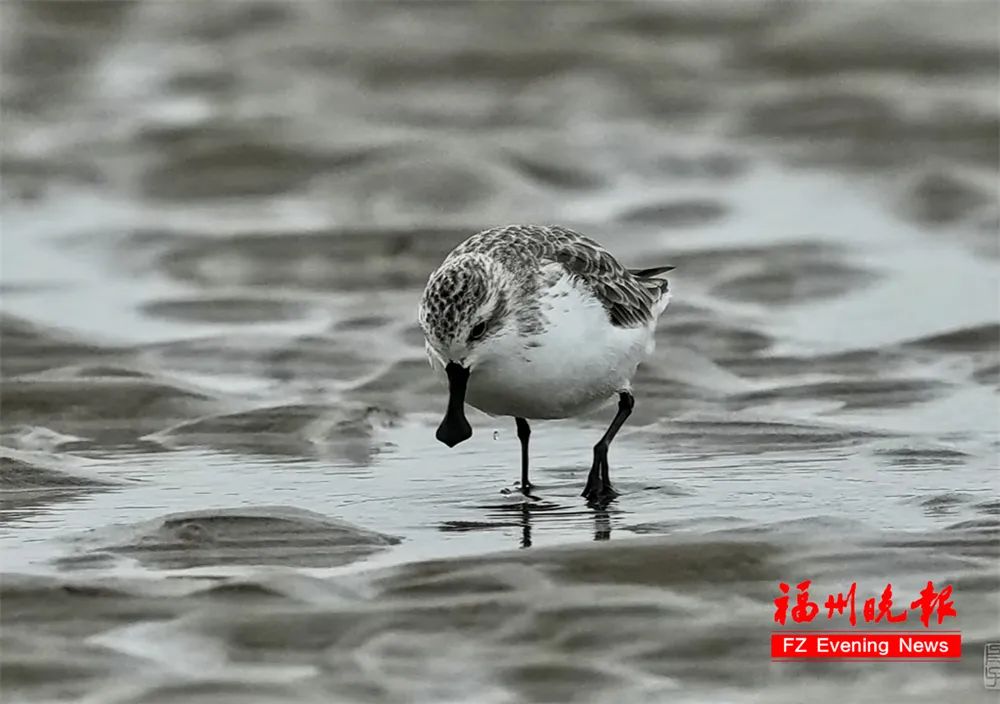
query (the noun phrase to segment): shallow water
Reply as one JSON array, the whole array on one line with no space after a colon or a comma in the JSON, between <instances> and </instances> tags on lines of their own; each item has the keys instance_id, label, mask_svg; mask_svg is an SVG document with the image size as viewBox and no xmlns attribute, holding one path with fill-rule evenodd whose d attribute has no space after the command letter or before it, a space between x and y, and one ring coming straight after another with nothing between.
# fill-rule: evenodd
<instances>
[{"instance_id":1,"label":"shallow water","mask_svg":"<svg viewBox=\"0 0 1000 704\"><path fill-rule=\"evenodd\" d=\"M221 3L196 10L185 3L4 3L2 327L1 542L3 700L111 702L417 702L708 701L988 701L981 677L983 642L1000 640L1000 410L1000 306L996 7L988 3L806 4L417 4ZM432 438L445 400L425 361L414 308L426 276L454 244L481 228L514 221L558 222L594 235L629 265L673 264L673 302L661 320L656 351L637 377L637 409L611 448L612 478L623 496L602 511L581 501L590 451L611 413L533 426L533 501L516 492L518 445L512 423L471 412L474 438L451 451ZM960 662L771 662L768 643L778 582L812 579L817 593L883 588L914 597L927 580L953 584L965 654Z\"/></svg>"}]
</instances>

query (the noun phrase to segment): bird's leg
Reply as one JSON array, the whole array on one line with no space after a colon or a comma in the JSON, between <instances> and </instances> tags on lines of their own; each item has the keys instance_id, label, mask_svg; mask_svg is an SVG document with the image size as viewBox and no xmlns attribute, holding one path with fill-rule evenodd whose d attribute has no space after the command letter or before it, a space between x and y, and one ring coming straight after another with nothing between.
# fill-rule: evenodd
<instances>
[{"instance_id":1,"label":"bird's leg","mask_svg":"<svg viewBox=\"0 0 1000 704\"><path fill-rule=\"evenodd\" d=\"M608 449L611 442L632 411L635 403L634 398L628 391L619 393L618 410L608 429L594 448L594 457L587 483L582 494L591 504L602 505L618 495L610 484L608 458Z\"/></svg>"},{"instance_id":2,"label":"bird's leg","mask_svg":"<svg viewBox=\"0 0 1000 704\"><path fill-rule=\"evenodd\" d=\"M530 427L527 421L523 418L517 417L515 420L517 431L517 435L521 445L521 491L526 492L533 487L530 483L528 474L529 470L529 456L528 452L530 433Z\"/></svg>"}]
</instances>

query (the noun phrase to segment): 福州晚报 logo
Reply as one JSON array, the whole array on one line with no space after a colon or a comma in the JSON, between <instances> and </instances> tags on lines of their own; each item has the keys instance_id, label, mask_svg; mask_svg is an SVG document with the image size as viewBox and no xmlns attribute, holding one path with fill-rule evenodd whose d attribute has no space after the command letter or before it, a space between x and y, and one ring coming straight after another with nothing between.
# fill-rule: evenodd
<instances>
[{"instance_id":1,"label":"\u798f\u5dde\u665a\u62a5 logo","mask_svg":"<svg viewBox=\"0 0 1000 704\"><path fill-rule=\"evenodd\" d=\"M946 619L958 617L951 584L938 589L931 580L914 598L901 600L888 582L878 595L864 599L858 609L858 584L853 581L848 590L829 595L821 602L813 601L809 593L812 580L802 580L795 585L796 592L793 603L790 584L781 581L778 586L781 595L774 599L774 622L786 627L789 617L794 624L808 624L824 613L828 621L847 622L852 628L858 625L859 613L865 624L882 624L894 626L899 630L860 631L842 630L823 632L808 631L802 632L783 631L771 633L772 658L930 659L955 659L961 657L961 635L956 631L930 630L933 625L943 625ZM923 630L905 630L907 620L918 620ZM996 672L1000 676L1000 652Z\"/></svg>"}]
</instances>

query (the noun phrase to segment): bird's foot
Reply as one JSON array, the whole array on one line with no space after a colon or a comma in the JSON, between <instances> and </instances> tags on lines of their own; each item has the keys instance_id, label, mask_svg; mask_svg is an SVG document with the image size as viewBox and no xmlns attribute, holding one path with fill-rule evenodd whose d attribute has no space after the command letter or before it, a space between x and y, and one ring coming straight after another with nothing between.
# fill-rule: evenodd
<instances>
[{"instance_id":1,"label":"bird's foot","mask_svg":"<svg viewBox=\"0 0 1000 704\"><path fill-rule=\"evenodd\" d=\"M581 495L586 499L589 506L602 508L620 495L618 493L609 482L604 481L592 474L588 477L588 481Z\"/></svg>"},{"instance_id":2,"label":"bird's foot","mask_svg":"<svg viewBox=\"0 0 1000 704\"><path fill-rule=\"evenodd\" d=\"M522 494L527 498L536 501L540 499L531 492L537 487L529 482L525 485L515 481L512 488L503 488L500 493L507 495L517 492Z\"/></svg>"}]
</instances>

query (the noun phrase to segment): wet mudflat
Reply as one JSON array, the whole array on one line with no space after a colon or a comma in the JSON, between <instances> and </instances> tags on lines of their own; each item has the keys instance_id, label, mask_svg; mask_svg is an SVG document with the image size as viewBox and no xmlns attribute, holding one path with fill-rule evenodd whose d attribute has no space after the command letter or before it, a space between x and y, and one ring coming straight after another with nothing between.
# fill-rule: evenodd
<instances>
[{"instance_id":1,"label":"wet mudflat","mask_svg":"<svg viewBox=\"0 0 1000 704\"><path fill-rule=\"evenodd\" d=\"M1000 327L997 177L997 10L988 3L808 4L423 4L226 3L209 5L4 3L0 500L2 695L10 702L247 702L880 701L989 701L981 681L982 643L999 639L1000 555ZM474 438L451 451L432 438L445 399L425 362L414 310L427 273L463 237L488 226L516 221L562 223L597 237L629 264L672 263L674 300L661 322L656 353L639 372L636 411L610 452L619 501L591 510L578 495L610 410L572 421L538 423L532 438L536 500L516 492L518 449L513 423L470 412ZM772 663L768 643L778 582L808 579L819 599L856 581L867 598L890 582L904 607L929 580L953 586L966 655L958 662Z\"/></svg>"}]
</instances>

